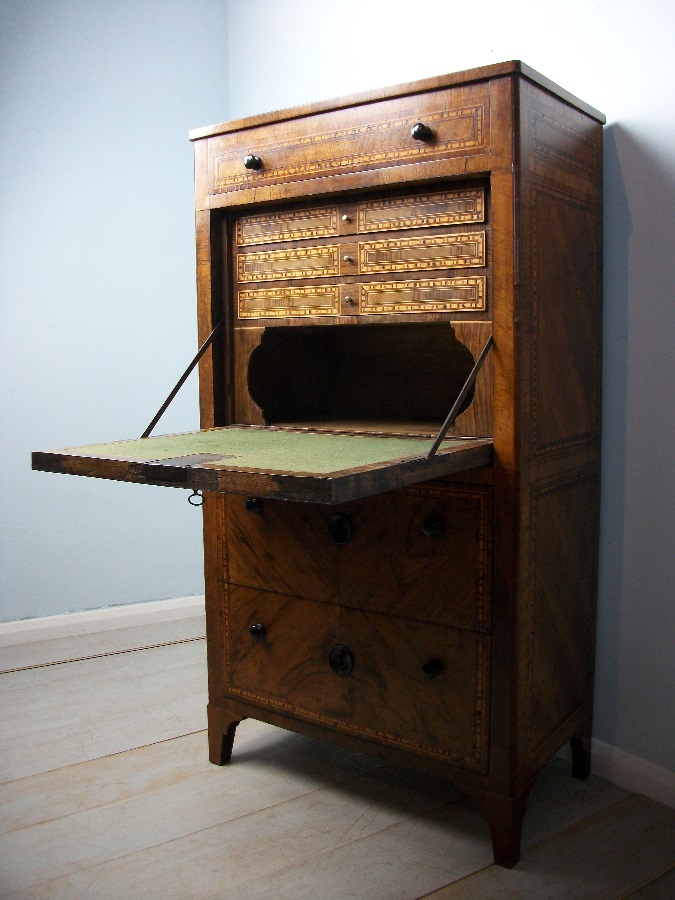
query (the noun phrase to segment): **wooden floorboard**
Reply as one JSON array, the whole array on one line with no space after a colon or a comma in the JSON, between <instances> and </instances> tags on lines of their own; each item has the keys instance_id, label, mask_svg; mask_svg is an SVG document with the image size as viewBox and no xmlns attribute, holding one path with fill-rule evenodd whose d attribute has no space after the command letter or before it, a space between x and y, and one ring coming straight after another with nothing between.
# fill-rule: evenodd
<instances>
[{"instance_id":1,"label":"wooden floorboard","mask_svg":"<svg viewBox=\"0 0 675 900\"><path fill-rule=\"evenodd\" d=\"M604 810L584 818L572 828L563 831L532 847L514 869L508 870L493 865L433 894L435 899L448 898L455 900L480 897L485 900L542 896L555 900L612 900L630 895L675 863L675 811L642 796L632 795Z\"/></svg>"},{"instance_id":2,"label":"wooden floorboard","mask_svg":"<svg viewBox=\"0 0 675 900\"><path fill-rule=\"evenodd\" d=\"M89 657L128 652L146 647L205 637L205 616L198 616L167 622L159 622L143 626L127 627L103 631L93 634L82 634L66 637L48 639L0 647L0 675L12 670L57 664L66 661L85 659Z\"/></svg>"},{"instance_id":3,"label":"wooden floorboard","mask_svg":"<svg viewBox=\"0 0 675 900\"><path fill-rule=\"evenodd\" d=\"M493 866L487 827L471 802L448 783L251 720L239 726L231 765L220 768L208 764L205 725L206 683L205 648L196 619L105 632L22 646L13 671L0 674L0 712L3 722L0 757L0 896L10 898L266 898L302 900L414 900L423 896L460 897L641 898L651 900L673 896L674 811L593 777L582 781L571 778L567 762L554 759L538 776L527 808L521 864L510 871Z\"/></svg>"}]
</instances>

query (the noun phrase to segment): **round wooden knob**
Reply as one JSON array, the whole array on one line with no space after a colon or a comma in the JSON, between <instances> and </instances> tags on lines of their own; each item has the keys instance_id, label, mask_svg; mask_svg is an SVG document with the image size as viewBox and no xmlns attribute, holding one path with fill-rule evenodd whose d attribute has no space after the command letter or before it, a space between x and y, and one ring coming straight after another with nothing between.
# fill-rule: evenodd
<instances>
[{"instance_id":1,"label":"round wooden knob","mask_svg":"<svg viewBox=\"0 0 675 900\"><path fill-rule=\"evenodd\" d=\"M337 544L343 545L348 543L352 539L354 530L351 521L345 516L341 514L336 514L330 518L327 524L327 529L330 539Z\"/></svg>"},{"instance_id":2,"label":"round wooden knob","mask_svg":"<svg viewBox=\"0 0 675 900\"><path fill-rule=\"evenodd\" d=\"M249 154L244 159L244 165L246 169L253 170L258 170L262 169L263 165L263 161L260 157L255 155Z\"/></svg>"},{"instance_id":3,"label":"round wooden knob","mask_svg":"<svg viewBox=\"0 0 675 900\"><path fill-rule=\"evenodd\" d=\"M262 513L262 502L259 498L253 497L248 497L245 501L245 510L250 513Z\"/></svg>"},{"instance_id":4,"label":"round wooden knob","mask_svg":"<svg viewBox=\"0 0 675 900\"><path fill-rule=\"evenodd\" d=\"M421 672L423 677L428 680L432 680L442 671L443 667L442 662L437 659L433 659L425 663L421 668Z\"/></svg>"},{"instance_id":5,"label":"round wooden knob","mask_svg":"<svg viewBox=\"0 0 675 900\"><path fill-rule=\"evenodd\" d=\"M421 530L423 534L428 537L437 537L444 531L444 524L443 519L439 516L433 515L424 520Z\"/></svg>"},{"instance_id":6,"label":"round wooden knob","mask_svg":"<svg viewBox=\"0 0 675 900\"><path fill-rule=\"evenodd\" d=\"M433 132L428 126L418 121L411 129L411 136L414 140L423 141L430 141L433 137Z\"/></svg>"},{"instance_id":7,"label":"round wooden knob","mask_svg":"<svg viewBox=\"0 0 675 900\"><path fill-rule=\"evenodd\" d=\"M259 640L265 637L267 632L266 626L260 623L254 623L249 626L248 632L251 637L255 640Z\"/></svg>"},{"instance_id":8,"label":"round wooden knob","mask_svg":"<svg viewBox=\"0 0 675 900\"><path fill-rule=\"evenodd\" d=\"M354 667L354 658L349 648L342 645L335 645L330 650L328 656L328 660L330 667L335 674L342 676L346 676L350 674Z\"/></svg>"}]
</instances>

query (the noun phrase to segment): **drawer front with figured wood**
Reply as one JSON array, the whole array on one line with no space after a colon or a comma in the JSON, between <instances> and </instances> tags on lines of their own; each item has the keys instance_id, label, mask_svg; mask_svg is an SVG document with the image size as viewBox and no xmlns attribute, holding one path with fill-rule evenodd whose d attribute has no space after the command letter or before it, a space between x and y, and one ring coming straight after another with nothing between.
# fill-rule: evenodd
<instances>
[{"instance_id":1,"label":"drawer front with figured wood","mask_svg":"<svg viewBox=\"0 0 675 900\"><path fill-rule=\"evenodd\" d=\"M490 638L483 634L425 624L237 586L230 587L226 632L226 694L326 726L479 771L487 769L488 691Z\"/></svg>"},{"instance_id":2,"label":"drawer front with figured wood","mask_svg":"<svg viewBox=\"0 0 675 900\"><path fill-rule=\"evenodd\" d=\"M400 616L468 629L488 630L490 624L489 595L490 549L490 493L480 488L452 489L445 485L431 483L330 508L317 505L268 501L253 504L240 497L231 496L226 499L226 525L229 580L236 584Z\"/></svg>"},{"instance_id":3,"label":"drawer front with figured wood","mask_svg":"<svg viewBox=\"0 0 675 900\"><path fill-rule=\"evenodd\" d=\"M227 133L209 138L209 193L213 195L228 194L222 200L231 201L235 192L253 188L283 184L288 196L294 182L331 180L326 189L335 189L335 179L348 174L446 160L450 157L484 154L489 150L489 103L486 85L478 84L467 87L442 90L363 104L347 110L336 110ZM412 133L414 126L421 123L429 130ZM318 185L313 188L314 194L320 189Z\"/></svg>"}]
</instances>

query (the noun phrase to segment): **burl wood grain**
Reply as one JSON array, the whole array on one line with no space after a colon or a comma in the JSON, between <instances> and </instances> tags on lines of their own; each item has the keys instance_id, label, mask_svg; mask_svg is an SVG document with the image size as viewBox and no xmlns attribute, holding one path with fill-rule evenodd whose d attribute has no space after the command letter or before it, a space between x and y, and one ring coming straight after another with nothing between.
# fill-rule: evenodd
<instances>
[{"instance_id":1,"label":"burl wood grain","mask_svg":"<svg viewBox=\"0 0 675 900\"><path fill-rule=\"evenodd\" d=\"M265 502L254 512L247 511L244 498L227 497L228 578L232 583L405 617L410 619L485 631L490 625L489 590L491 531L489 491L479 488L456 489L436 484L417 486L352 503L328 508L309 504ZM331 540L327 528L329 519L336 514L345 515L353 526L353 538L342 546Z\"/></svg>"},{"instance_id":2,"label":"burl wood grain","mask_svg":"<svg viewBox=\"0 0 675 900\"><path fill-rule=\"evenodd\" d=\"M227 693L383 743L394 743L406 749L479 769L485 766L487 719L485 710L489 637L458 629L448 629L398 618L233 585L229 592L229 643L226 649ZM329 652L334 646L346 647L354 656L353 670L347 675L336 674L329 665ZM250 625L264 625L265 637L254 640L248 633ZM432 663L439 668L434 677L427 677L422 668Z\"/></svg>"}]
</instances>

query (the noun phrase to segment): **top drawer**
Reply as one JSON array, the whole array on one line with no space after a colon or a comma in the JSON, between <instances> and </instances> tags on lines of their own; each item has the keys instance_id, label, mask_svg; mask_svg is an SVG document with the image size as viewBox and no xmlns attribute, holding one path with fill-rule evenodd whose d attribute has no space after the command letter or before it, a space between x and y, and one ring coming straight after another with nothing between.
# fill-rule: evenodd
<instances>
[{"instance_id":1,"label":"top drawer","mask_svg":"<svg viewBox=\"0 0 675 900\"><path fill-rule=\"evenodd\" d=\"M346 110L335 110L209 138L209 194L218 194L283 183L321 179L353 173L482 153L488 151L489 129L489 106L486 84L442 90L365 104ZM411 136L411 130L418 121L427 126L431 133L427 139L417 140ZM262 166L258 170L245 168L244 160L249 154L258 157Z\"/></svg>"}]
</instances>

